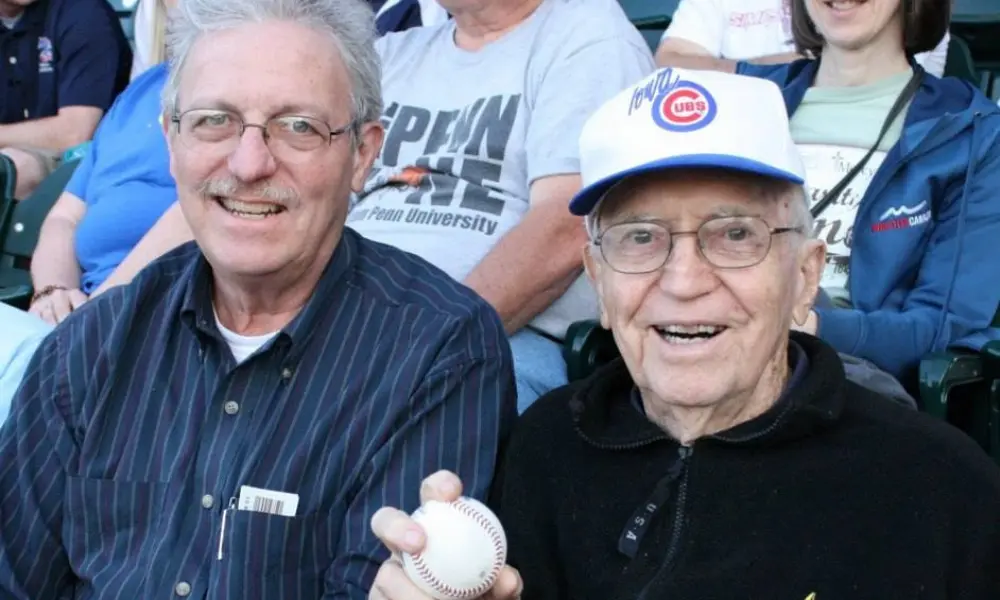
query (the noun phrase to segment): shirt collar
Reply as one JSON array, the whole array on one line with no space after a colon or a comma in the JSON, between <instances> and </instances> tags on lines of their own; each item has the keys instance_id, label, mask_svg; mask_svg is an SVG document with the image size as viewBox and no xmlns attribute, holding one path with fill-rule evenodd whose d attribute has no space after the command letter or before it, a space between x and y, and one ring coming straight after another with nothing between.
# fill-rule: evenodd
<instances>
[{"instance_id":1,"label":"shirt collar","mask_svg":"<svg viewBox=\"0 0 1000 600\"><path fill-rule=\"evenodd\" d=\"M298 315L275 336L271 343L288 343L292 349L289 358L295 362L317 328L317 323L331 306L336 306L343 291L342 280L355 264L358 252L357 234L345 227L342 235L311 296ZM212 268L200 252L183 294L180 309L181 319L196 330L216 339L222 339L214 322L214 310L212 302Z\"/></svg>"},{"instance_id":2,"label":"shirt collar","mask_svg":"<svg viewBox=\"0 0 1000 600\"><path fill-rule=\"evenodd\" d=\"M49 5L49 0L38 0L25 8L19 19L10 31L23 32L25 31L42 33L44 27ZM6 29L1 26L2 29Z\"/></svg>"}]
</instances>

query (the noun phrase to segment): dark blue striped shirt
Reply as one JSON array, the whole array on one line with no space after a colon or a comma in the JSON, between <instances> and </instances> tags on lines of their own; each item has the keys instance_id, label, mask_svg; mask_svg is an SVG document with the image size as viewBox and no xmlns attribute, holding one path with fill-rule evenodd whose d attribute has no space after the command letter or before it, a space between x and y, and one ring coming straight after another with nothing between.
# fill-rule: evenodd
<instances>
[{"instance_id":1,"label":"dark blue striped shirt","mask_svg":"<svg viewBox=\"0 0 1000 600\"><path fill-rule=\"evenodd\" d=\"M442 467L460 473L469 495L484 498L493 474L498 447L514 416L514 386L509 346L499 318L485 301L417 257L364 239L347 229L311 300L284 330L239 366L217 330L211 306L211 270L193 243L178 249L144 270L132 285L112 291L87 304L56 329L37 351L0 437L0 598L149 600L181 597L244 600L364 598L379 564L388 555L368 529L371 516L382 505L416 509L421 479ZM296 517L230 510L222 537L223 510L243 485L299 494Z\"/></svg>"}]
</instances>

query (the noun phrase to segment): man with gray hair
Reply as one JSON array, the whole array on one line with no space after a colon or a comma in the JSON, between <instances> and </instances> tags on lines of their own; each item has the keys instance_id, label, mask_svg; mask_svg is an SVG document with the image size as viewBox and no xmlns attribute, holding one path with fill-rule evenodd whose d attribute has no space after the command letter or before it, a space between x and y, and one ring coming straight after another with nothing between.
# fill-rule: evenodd
<instances>
[{"instance_id":1,"label":"man with gray hair","mask_svg":"<svg viewBox=\"0 0 1000 600\"><path fill-rule=\"evenodd\" d=\"M514 402L512 361L501 321L488 303L415 256L369 241L343 228L351 191L360 188L382 141L379 71L371 10L359 0L184 0L169 27L171 74L165 87L164 124L180 204L196 240L172 251L140 273L130 285L112 290L75 311L43 342L31 362L0 440L0 597L22 599L96 598L126 600L182 597L260 599L364 598L386 552L367 526L374 511L385 502L416 509L420 478L440 468L460 471L472 496L484 497Z\"/></svg>"}]
</instances>

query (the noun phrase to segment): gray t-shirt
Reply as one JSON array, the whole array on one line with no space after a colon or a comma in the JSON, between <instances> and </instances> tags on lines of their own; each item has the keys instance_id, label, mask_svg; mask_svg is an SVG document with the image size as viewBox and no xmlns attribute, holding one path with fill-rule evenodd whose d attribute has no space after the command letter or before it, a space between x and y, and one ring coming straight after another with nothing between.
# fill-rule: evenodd
<instances>
[{"instance_id":1,"label":"gray t-shirt","mask_svg":"<svg viewBox=\"0 0 1000 600\"><path fill-rule=\"evenodd\" d=\"M348 225L366 237L418 254L461 282L505 234L518 224L529 208L530 183L547 176L579 173L578 142L583 123L601 104L621 90L651 73L654 67L650 50L614 0L546 0L526 21L500 39L473 53L460 49L454 44L455 22L390 34L377 41L383 67L385 143L373 170L348 219ZM596 298L590 284L581 277L567 293L533 322L536 327L561 338L570 322L597 316Z\"/></svg>"}]
</instances>

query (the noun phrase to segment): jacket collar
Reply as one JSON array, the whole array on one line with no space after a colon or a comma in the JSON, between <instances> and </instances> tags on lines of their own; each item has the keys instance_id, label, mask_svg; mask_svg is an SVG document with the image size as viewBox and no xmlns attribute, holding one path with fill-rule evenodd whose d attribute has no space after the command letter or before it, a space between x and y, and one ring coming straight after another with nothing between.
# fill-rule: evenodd
<instances>
[{"instance_id":1,"label":"jacket collar","mask_svg":"<svg viewBox=\"0 0 1000 600\"><path fill-rule=\"evenodd\" d=\"M843 366L834 350L815 337L794 332L791 336L790 353L800 348L806 362L805 370L767 412L753 419L713 435L708 439L727 444L754 445L769 445L807 436L833 425L841 415L846 381ZM672 439L636 409L631 400L634 383L623 361L619 358L596 372L579 385L569 404L578 433L591 444L610 450L627 450Z\"/></svg>"}]
</instances>

